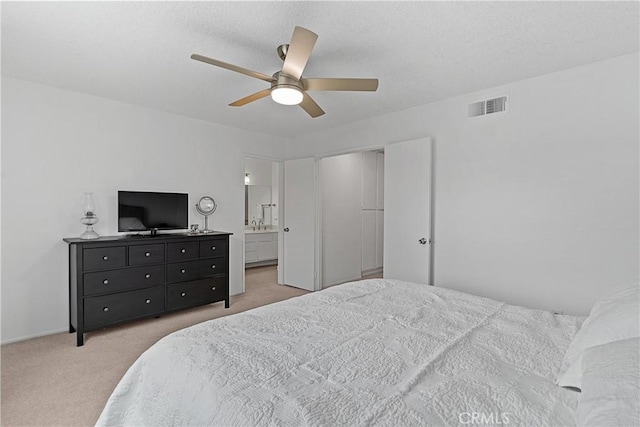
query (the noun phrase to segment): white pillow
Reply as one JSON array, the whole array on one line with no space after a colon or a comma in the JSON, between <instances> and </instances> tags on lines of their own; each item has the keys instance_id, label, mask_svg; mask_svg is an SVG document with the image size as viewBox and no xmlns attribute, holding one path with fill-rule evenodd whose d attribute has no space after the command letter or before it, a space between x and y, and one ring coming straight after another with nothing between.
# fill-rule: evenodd
<instances>
[{"instance_id":1,"label":"white pillow","mask_svg":"<svg viewBox=\"0 0 640 427\"><path fill-rule=\"evenodd\" d=\"M576 426L640 426L640 338L631 338L592 347L584 351L582 366L582 389L578 406L575 415Z\"/></svg>"},{"instance_id":2,"label":"white pillow","mask_svg":"<svg viewBox=\"0 0 640 427\"><path fill-rule=\"evenodd\" d=\"M590 347L618 340L640 336L640 284L618 286L614 293L596 302L587 318L571 343L566 353L556 383L562 386L581 388L582 357L584 350Z\"/></svg>"}]
</instances>

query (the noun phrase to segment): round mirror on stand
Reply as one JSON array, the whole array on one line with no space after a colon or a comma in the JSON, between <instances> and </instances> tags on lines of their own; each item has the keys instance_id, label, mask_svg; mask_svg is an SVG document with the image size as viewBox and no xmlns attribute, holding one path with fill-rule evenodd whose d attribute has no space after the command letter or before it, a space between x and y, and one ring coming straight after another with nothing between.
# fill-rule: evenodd
<instances>
[{"instance_id":1,"label":"round mirror on stand","mask_svg":"<svg viewBox=\"0 0 640 427\"><path fill-rule=\"evenodd\" d=\"M204 216L204 228L200 233L212 233L215 231L208 228L208 217L216 211L217 205L215 201L212 197L208 196L203 196L196 205L197 211Z\"/></svg>"}]
</instances>

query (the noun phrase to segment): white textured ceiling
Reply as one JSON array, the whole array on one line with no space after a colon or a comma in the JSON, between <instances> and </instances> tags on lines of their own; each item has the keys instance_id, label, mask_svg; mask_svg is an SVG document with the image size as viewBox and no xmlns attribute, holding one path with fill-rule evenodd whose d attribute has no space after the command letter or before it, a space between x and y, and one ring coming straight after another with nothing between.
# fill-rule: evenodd
<instances>
[{"instance_id":1,"label":"white textured ceiling","mask_svg":"<svg viewBox=\"0 0 640 427\"><path fill-rule=\"evenodd\" d=\"M628 53L639 50L639 2L306 2L2 2L2 75L14 77L264 133L283 136L300 135L450 97ZM320 35L303 76L308 77L379 77L380 85L376 93L318 92L310 93L327 113L313 120L298 106L281 106L266 98L243 107L229 107L228 103L267 87L268 83L189 59L194 52L268 74L280 70L282 63L275 50L279 44L288 43L295 25L304 26Z\"/></svg>"}]
</instances>

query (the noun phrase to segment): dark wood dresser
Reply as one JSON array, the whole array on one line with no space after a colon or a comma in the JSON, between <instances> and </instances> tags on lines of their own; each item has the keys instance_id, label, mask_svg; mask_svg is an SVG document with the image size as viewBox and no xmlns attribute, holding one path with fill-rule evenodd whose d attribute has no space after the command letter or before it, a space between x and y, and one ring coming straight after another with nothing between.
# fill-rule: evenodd
<instances>
[{"instance_id":1,"label":"dark wood dresser","mask_svg":"<svg viewBox=\"0 0 640 427\"><path fill-rule=\"evenodd\" d=\"M81 347L84 343L84 333L129 321L149 317L156 317L169 312L221 301L225 301L225 308L229 308L229 263L228 258L229 236L233 233L216 232L207 234L162 234L154 236L107 236L92 240L84 240L77 238L62 239L69 244L69 333L77 332L77 345Z\"/></svg>"}]
</instances>

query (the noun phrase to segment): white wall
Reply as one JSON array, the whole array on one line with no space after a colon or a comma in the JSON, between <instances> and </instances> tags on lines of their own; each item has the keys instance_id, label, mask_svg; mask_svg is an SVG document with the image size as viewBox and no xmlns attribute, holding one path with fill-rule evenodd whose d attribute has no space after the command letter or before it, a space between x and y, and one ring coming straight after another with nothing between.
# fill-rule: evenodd
<instances>
[{"instance_id":1,"label":"white wall","mask_svg":"<svg viewBox=\"0 0 640 427\"><path fill-rule=\"evenodd\" d=\"M320 160L319 165L320 189L322 198L322 248L323 255L322 270L322 283L325 287L361 278L362 252L362 230L361 220L362 190L362 153L353 153L344 155L324 158Z\"/></svg>"},{"instance_id":2,"label":"white wall","mask_svg":"<svg viewBox=\"0 0 640 427\"><path fill-rule=\"evenodd\" d=\"M116 197L118 189L188 192L192 206L203 195L211 195L217 201L218 209L210 219L210 227L234 233L230 240L230 292L236 294L242 292L244 195L244 155L282 157L283 142L274 137L244 131L180 116L14 79L2 77L2 343L67 329L68 325L68 272L67 245L60 239L79 235L84 230L79 221L83 191L93 191L100 221L95 228L102 235L116 234ZM189 222L203 224L203 219L193 208Z\"/></svg>"},{"instance_id":3,"label":"white wall","mask_svg":"<svg viewBox=\"0 0 640 427\"><path fill-rule=\"evenodd\" d=\"M287 143L287 158L295 158L383 146L388 143L428 136L434 139L434 284L527 306L586 314L597 297L617 282L638 280L639 262L639 83L639 57L635 53L502 86L299 137ZM510 109L507 113L491 117L467 119L468 103L503 94L509 94Z\"/></svg>"},{"instance_id":4,"label":"white wall","mask_svg":"<svg viewBox=\"0 0 640 427\"><path fill-rule=\"evenodd\" d=\"M272 161L266 160L247 158L245 161L245 173L249 173L251 181L250 185L272 186Z\"/></svg>"}]
</instances>

